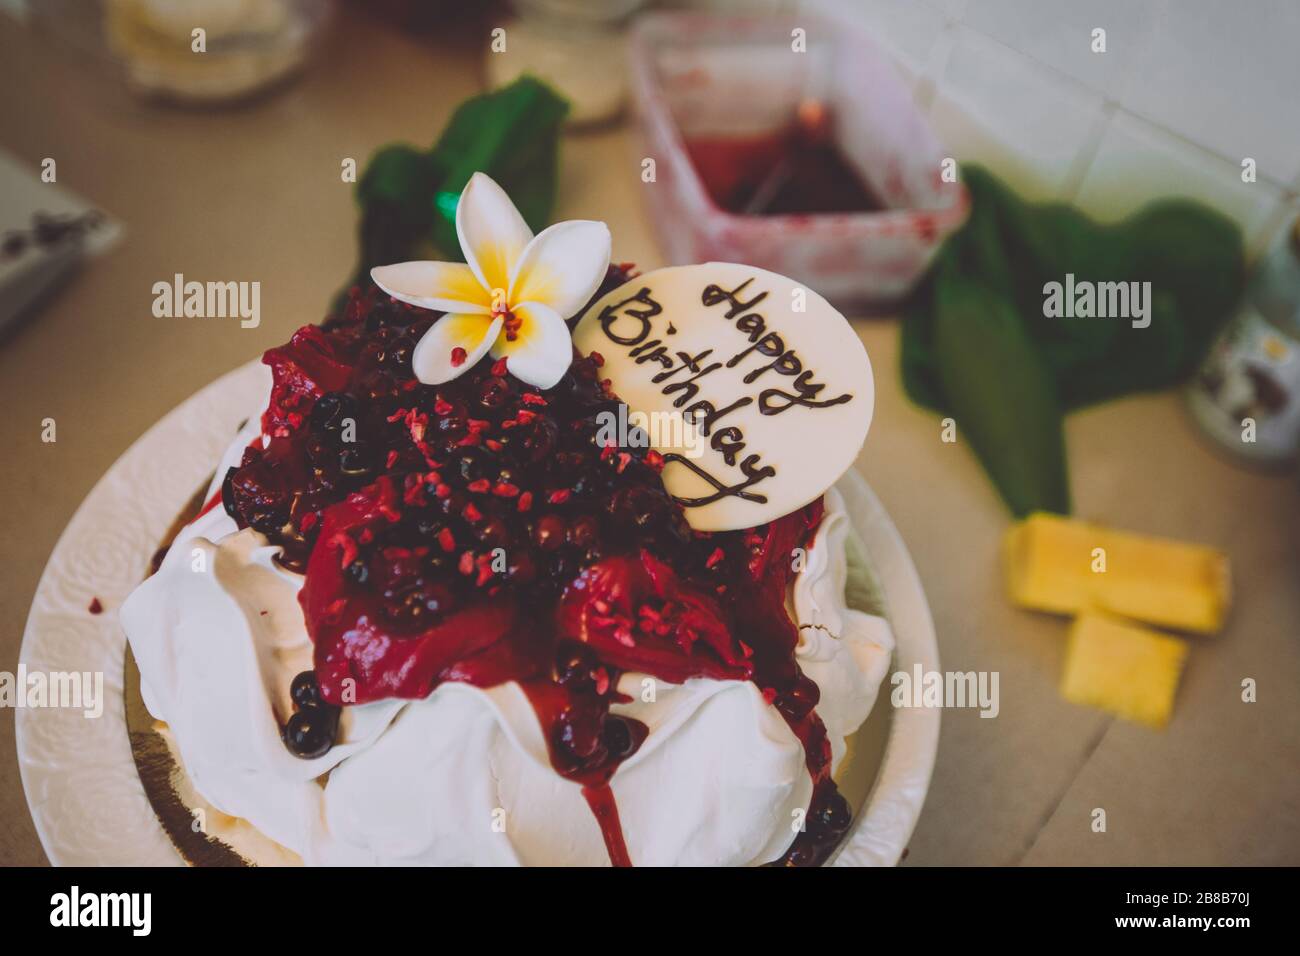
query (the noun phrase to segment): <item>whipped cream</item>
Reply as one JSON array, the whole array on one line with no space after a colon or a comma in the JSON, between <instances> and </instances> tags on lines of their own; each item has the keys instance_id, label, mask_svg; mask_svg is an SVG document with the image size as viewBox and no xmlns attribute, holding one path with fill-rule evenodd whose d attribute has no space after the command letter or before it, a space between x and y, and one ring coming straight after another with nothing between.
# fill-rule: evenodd
<instances>
[{"instance_id":1,"label":"whipped cream","mask_svg":"<svg viewBox=\"0 0 1300 956\"><path fill-rule=\"evenodd\" d=\"M892 631L885 618L848 607L845 598L848 570L848 549L852 526L842 494L833 487L825 495L825 514L808 550L806 566L793 580L789 604L800 634L795 655L801 671L818 685L822 695L817 711L826 726L832 747L832 768L837 767L845 754L845 740L865 721L875 703L876 695L888 669L894 647Z\"/></svg>"},{"instance_id":2,"label":"whipped cream","mask_svg":"<svg viewBox=\"0 0 1300 956\"><path fill-rule=\"evenodd\" d=\"M512 681L488 689L448 682L420 701L389 700L343 708L339 742L322 757L305 761L287 752L278 728L292 711L288 690L294 674L311 667L311 645L296 597L303 579L272 561L278 549L253 529L242 529L218 506L181 530L158 571L130 596L119 614L140 668L143 699L152 716L165 723L195 791L220 812L243 820L308 864L523 865L608 865L608 857L598 825L577 784L561 778L551 766L541 726L523 690ZM752 682L693 679L677 686L640 674L623 674L618 689L632 700L611 709L646 723L649 737L610 780L630 857L638 865L753 865L776 859L788 848L813 794L801 744ZM822 691L817 711L827 726L836 767L851 735L870 713L894 643L887 622L844 605L849 521L842 497L831 489L825 514L788 601L800 629L798 664ZM224 456L213 487L259 433L254 418Z\"/></svg>"}]
</instances>

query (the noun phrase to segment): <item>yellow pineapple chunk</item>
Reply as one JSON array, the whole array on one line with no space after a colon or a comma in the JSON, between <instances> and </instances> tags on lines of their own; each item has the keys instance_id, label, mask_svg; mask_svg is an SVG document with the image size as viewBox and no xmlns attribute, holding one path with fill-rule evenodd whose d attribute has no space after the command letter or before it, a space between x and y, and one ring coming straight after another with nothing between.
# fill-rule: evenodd
<instances>
[{"instance_id":1,"label":"yellow pineapple chunk","mask_svg":"<svg viewBox=\"0 0 1300 956\"><path fill-rule=\"evenodd\" d=\"M1061 693L1069 701L1110 711L1124 718L1159 729L1164 727L1169 718L1188 646L1187 642L1179 638L1163 635L1141 626L1120 621L1095 612L1085 612L1076 619L1070 633Z\"/></svg>"},{"instance_id":2,"label":"yellow pineapple chunk","mask_svg":"<svg viewBox=\"0 0 1300 956\"><path fill-rule=\"evenodd\" d=\"M1012 602L1025 607L1070 615L1092 608L1160 626L1198 633L1213 633L1221 628L1230 600L1229 564L1225 555L1213 548L1115 530L1047 513L1035 513L1012 527L1004 540L1008 585Z\"/></svg>"}]
</instances>

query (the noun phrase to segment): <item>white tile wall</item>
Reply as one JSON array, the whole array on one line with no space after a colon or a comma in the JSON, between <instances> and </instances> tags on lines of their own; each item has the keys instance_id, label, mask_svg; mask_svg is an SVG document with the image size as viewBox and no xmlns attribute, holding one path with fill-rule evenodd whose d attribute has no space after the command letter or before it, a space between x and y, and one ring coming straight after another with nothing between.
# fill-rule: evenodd
<instances>
[{"instance_id":1,"label":"white tile wall","mask_svg":"<svg viewBox=\"0 0 1300 956\"><path fill-rule=\"evenodd\" d=\"M1109 96L1116 93L1146 45L1159 4L1136 0L1024 0L970 0L961 20L971 28L989 35L1036 60L1078 80L1099 93ZM1093 29L1105 29L1105 52L1093 52Z\"/></svg>"},{"instance_id":2,"label":"white tile wall","mask_svg":"<svg viewBox=\"0 0 1300 956\"><path fill-rule=\"evenodd\" d=\"M929 58L944 26L945 16L938 6L924 0L874 0L870 3L857 4L856 14L881 47L890 51L913 73L921 73L930 68ZM832 2L819 5L833 10L838 6Z\"/></svg>"},{"instance_id":3,"label":"white tile wall","mask_svg":"<svg viewBox=\"0 0 1300 956\"><path fill-rule=\"evenodd\" d=\"M1291 183L1300 171L1300 4L1293 0L1255 0L1230 4L1217 0L1177 0L1170 4L1141 64L1123 94L1124 105L1145 118L1165 126L1228 158L1254 157L1261 172L1277 183Z\"/></svg>"},{"instance_id":4,"label":"white tile wall","mask_svg":"<svg viewBox=\"0 0 1300 956\"><path fill-rule=\"evenodd\" d=\"M864 22L916 80L918 102L927 109L941 139L959 159L984 162L1030 196L1068 199L1108 219L1159 195L1191 195L1238 218L1255 252L1296 206L1300 180L1300 0L790 0L798 6L829 9ZM1251 186L1240 182L1241 158L1257 160L1259 181ZM1092 28L1107 30L1107 53L1091 52Z\"/></svg>"},{"instance_id":5,"label":"white tile wall","mask_svg":"<svg viewBox=\"0 0 1300 956\"><path fill-rule=\"evenodd\" d=\"M1260 239L1272 213L1284 199L1283 191L1275 185L1261 181L1242 183L1240 165L1194 147L1179 138L1125 112L1117 112L1107 127L1074 200L1102 219L1112 220L1124 217L1151 199L1169 196L1185 196L1197 199L1239 221L1248 244Z\"/></svg>"},{"instance_id":6,"label":"white tile wall","mask_svg":"<svg viewBox=\"0 0 1300 956\"><path fill-rule=\"evenodd\" d=\"M931 115L942 140L959 162L980 162L1013 177L1023 192L1033 198L1064 197L1069 193L1078 156L1093 138L1102 122L1102 97L1065 76L1047 71L1015 51L962 25L955 29L955 41L938 84Z\"/></svg>"}]
</instances>

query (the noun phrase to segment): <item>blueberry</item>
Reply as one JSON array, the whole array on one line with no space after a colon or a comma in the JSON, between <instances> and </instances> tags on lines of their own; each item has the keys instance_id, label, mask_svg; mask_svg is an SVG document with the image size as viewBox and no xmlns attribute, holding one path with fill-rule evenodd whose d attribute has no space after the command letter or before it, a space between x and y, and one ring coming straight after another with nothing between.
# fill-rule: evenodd
<instances>
[{"instance_id":1,"label":"blueberry","mask_svg":"<svg viewBox=\"0 0 1300 956\"><path fill-rule=\"evenodd\" d=\"M786 855L786 865L792 867L807 867L815 865L818 859L819 847L811 842L804 840L797 840Z\"/></svg>"},{"instance_id":2,"label":"blueberry","mask_svg":"<svg viewBox=\"0 0 1300 956\"><path fill-rule=\"evenodd\" d=\"M563 519L555 515L545 515L537 522L533 535L534 541L538 547L545 551L553 551L563 545L566 537L566 527Z\"/></svg>"},{"instance_id":3,"label":"blueberry","mask_svg":"<svg viewBox=\"0 0 1300 956\"><path fill-rule=\"evenodd\" d=\"M358 441L347 446L339 453L339 470L342 475L354 478L368 476L373 470L369 447Z\"/></svg>"},{"instance_id":4,"label":"blueberry","mask_svg":"<svg viewBox=\"0 0 1300 956\"><path fill-rule=\"evenodd\" d=\"M321 473L322 469L328 469L334 462L338 453L337 435L329 435L312 433L308 436L305 446L306 457L317 473Z\"/></svg>"},{"instance_id":5,"label":"blueberry","mask_svg":"<svg viewBox=\"0 0 1300 956\"><path fill-rule=\"evenodd\" d=\"M302 708L306 708L319 705L321 701L317 679L313 670L305 670L294 677L291 683L290 693L295 706Z\"/></svg>"},{"instance_id":6,"label":"blueberry","mask_svg":"<svg viewBox=\"0 0 1300 956\"><path fill-rule=\"evenodd\" d=\"M229 517L239 519L235 507L235 496L233 484L234 476L238 469L233 466L226 471L221 488L221 497L223 507Z\"/></svg>"},{"instance_id":7,"label":"blueberry","mask_svg":"<svg viewBox=\"0 0 1300 956\"><path fill-rule=\"evenodd\" d=\"M446 497L438 498L439 506L444 514L448 516L459 515L463 510L469 499L464 493L454 489Z\"/></svg>"},{"instance_id":8,"label":"blueberry","mask_svg":"<svg viewBox=\"0 0 1300 956\"><path fill-rule=\"evenodd\" d=\"M506 523L501 517L491 516L486 521L478 530L479 540L486 546L490 548L504 547L510 540L509 529Z\"/></svg>"},{"instance_id":9,"label":"blueberry","mask_svg":"<svg viewBox=\"0 0 1300 956\"><path fill-rule=\"evenodd\" d=\"M851 811L844 796L837 791L830 795L826 802L815 810L813 817L814 825L818 828L833 834L838 834L847 830L852 818Z\"/></svg>"},{"instance_id":10,"label":"blueberry","mask_svg":"<svg viewBox=\"0 0 1300 956\"><path fill-rule=\"evenodd\" d=\"M358 558L349 564L344 568L344 572L348 579L358 586L365 585L369 578L369 567L364 559Z\"/></svg>"},{"instance_id":11,"label":"blueberry","mask_svg":"<svg viewBox=\"0 0 1300 956\"><path fill-rule=\"evenodd\" d=\"M599 537L599 524L593 516L583 515L573 519L568 528L567 534L569 543L579 548L586 549L595 545Z\"/></svg>"},{"instance_id":12,"label":"blueberry","mask_svg":"<svg viewBox=\"0 0 1300 956\"><path fill-rule=\"evenodd\" d=\"M526 551L520 551L515 553L507 569L507 580L514 584L526 584L534 580L537 574L537 566L532 556Z\"/></svg>"},{"instance_id":13,"label":"blueberry","mask_svg":"<svg viewBox=\"0 0 1300 956\"><path fill-rule=\"evenodd\" d=\"M403 336L392 343L387 355L388 367L398 369L406 369L410 368L412 353L416 344L409 337Z\"/></svg>"},{"instance_id":14,"label":"blueberry","mask_svg":"<svg viewBox=\"0 0 1300 956\"><path fill-rule=\"evenodd\" d=\"M309 417L309 426L312 431L318 433L339 431L343 427L344 419L356 417L356 402L350 395L340 392L331 392L323 394L314 404Z\"/></svg>"},{"instance_id":15,"label":"blueberry","mask_svg":"<svg viewBox=\"0 0 1300 956\"><path fill-rule=\"evenodd\" d=\"M623 758L631 754L635 748L634 738L625 719L612 715L607 716L602 729L602 741L607 751L615 758Z\"/></svg>"},{"instance_id":16,"label":"blueberry","mask_svg":"<svg viewBox=\"0 0 1300 956\"><path fill-rule=\"evenodd\" d=\"M493 410L500 408L509 397L509 388L507 382L502 378L491 376L484 380L478 387L478 402L484 409Z\"/></svg>"},{"instance_id":17,"label":"blueberry","mask_svg":"<svg viewBox=\"0 0 1300 956\"><path fill-rule=\"evenodd\" d=\"M303 759L312 759L323 755L331 749L338 729L339 709L327 706L319 705L302 709L290 717L283 731L284 742L291 753Z\"/></svg>"},{"instance_id":18,"label":"blueberry","mask_svg":"<svg viewBox=\"0 0 1300 956\"><path fill-rule=\"evenodd\" d=\"M447 613L454 608L455 602L453 594L447 585L418 579L413 583L390 595L384 610L390 620L413 627L429 621L439 615Z\"/></svg>"},{"instance_id":19,"label":"blueberry","mask_svg":"<svg viewBox=\"0 0 1300 956\"><path fill-rule=\"evenodd\" d=\"M457 464L462 477L465 481L470 482L484 478L490 478L494 470L491 465L488 454L474 447L467 447L459 451Z\"/></svg>"},{"instance_id":20,"label":"blueberry","mask_svg":"<svg viewBox=\"0 0 1300 956\"><path fill-rule=\"evenodd\" d=\"M248 518L248 524L257 531L272 537L278 537L285 524L283 515L278 511L255 511Z\"/></svg>"},{"instance_id":21,"label":"blueberry","mask_svg":"<svg viewBox=\"0 0 1300 956\"><path fill-rule=\"evenodd\" d=\"M576 691L595 690L591 674L597 662L582 645L573 644L562 647L557 657L554 674L557 683Z\"/></svg>"}]
</instances>

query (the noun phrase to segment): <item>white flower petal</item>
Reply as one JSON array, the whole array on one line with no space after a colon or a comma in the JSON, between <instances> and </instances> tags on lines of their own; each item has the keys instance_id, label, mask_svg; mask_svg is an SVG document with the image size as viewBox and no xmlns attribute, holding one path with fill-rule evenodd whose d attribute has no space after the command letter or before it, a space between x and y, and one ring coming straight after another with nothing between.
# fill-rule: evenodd
<instances>
[{"instance_id":1,"label":"white flower petal","mask_svg":"<svg viewBox=\"0 0 1300 956\"><path fill-rule=\"evenodd\" d=\"M382 290L400 301L435 311L465 313L489 313L491 309L491 296L478 280L472 269L467 264L430 261L410 261L372 268L370 277Z\"/></svg>"},{"instance_id":2,"label":"white flower petal","mask_svg":"<svg viewBox=\"0 0 1300 956\"><path fill-rule=\"evenodd\" d=\"M587 303L605 277L610 258L611 240L609 229L604 222L576 220L557 223L540 232L522 252L510 276L509 302L538 302L548 305L564 318L572 317Z\"/></svg>"},{"instance_id":3,"label":"white flower petal","mask_svg":"<svg viewBox=\"0 0 1300 956\"><path fill-rule=\"evenodd\" d=\"M496 290L508 290L512 267L532 238L532 232L505 192L494 180L482 173L475 173L461 193L456 212L456 224L461 250L471 268L490 296Z\"/></svg>"},{"instance_id":4,"label":"white flower petal","mask_svg":"<svg viewBox=\"0 0 1300 956\"><path fill-rule=\"evenodd\" d=\"M451 313L434 322L417 344L412 356L413 370L417 379L426 385L435 385L455 379L471 368L488 352L501 330L503 319L475 313ZM453 362L453 351L458 348L465 350L465 358L459 363Z\"/></svg>"},{"instance_id":5,"label":"white flower petal","mask_svg":"<svg viewBox=\"0 0 1300 956\"><path fill-rule=\"evenodd\" d=\"M507 357L507 370L513 376L540 389L550 389L561 379L571 363L573 348L568 327L557 311L542 303L526 302L512 307L513 314L521 323L515 340L509 341L503 333L496 338L491 350L494 358Z\"/></svg>"}]
</instances>

